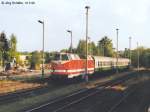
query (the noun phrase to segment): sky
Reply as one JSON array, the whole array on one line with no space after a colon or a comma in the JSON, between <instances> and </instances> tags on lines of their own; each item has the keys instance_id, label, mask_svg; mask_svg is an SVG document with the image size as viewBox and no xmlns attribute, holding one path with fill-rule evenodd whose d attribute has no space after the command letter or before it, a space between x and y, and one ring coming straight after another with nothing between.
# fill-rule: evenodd
<instances>
[{"instance_id":1,"label":"sky","mask_svg":"<svg viewBox=\"0 0 150 112\"><path fill-rule=\"evenodd\" d=\"M45 51L58 51L62 49L68 48L70 45L70 34L65 30L72 30L73 34L73 47L76 47L80 39L85 39L85 11L86 13L85 7L86 5L90 6L89 13L89 36L96 44L102 37L107 36L111 39L114 45L114 49L116 46L116 28L119 28L119 51L129 47L129 37L132 36L132 49L136 48L137 42L138 42L140 46L143 46L150 49L150 35L149 31L150 27L150 0L0 0L0 32L4 31L9 39L12 33L16 35L18 41L17 46L18 51L27 51L42 50L42 25L36 21L40 20L44 21L45 25ZM28 1L36 3L34 4L6 4L8 2L19 2L19 1L24 3ZM5 4L1 4L4 2Z\"/></svg>"}]
</instances>

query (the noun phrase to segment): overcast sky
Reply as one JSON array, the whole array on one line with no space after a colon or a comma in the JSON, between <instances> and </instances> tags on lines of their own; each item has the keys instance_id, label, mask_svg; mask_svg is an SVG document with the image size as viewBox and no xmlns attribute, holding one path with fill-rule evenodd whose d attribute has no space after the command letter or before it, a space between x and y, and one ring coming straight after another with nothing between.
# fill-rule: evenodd
<instances>
[{"instance_id":1,"label":"overcast sky","mask_svg":"<svg viewBox=\"0 0 150 112\"><path fill-rule=\"evenodd\" d=\"M85 6L88 5L91 7L89 11L89 36L97 45L97 41L101 39L105 35L112 39L115 48L116 38L116 28L119 28L119 49L128 48L129 44L129 36L133 37L132 38L132 48L135 48L138 41L141 46L150 47L150 13L149 15L150 9L150 0L29 0L36 3L33 5L18 5L20 4L12 5L2 5L0 2L0 32L4 31L6 32L8 39L13 32L17 36L18 42L18 51L28 51L41 50L42 46L42 25L36 21L40 19L45 21L45 49L48 51L54 51L70 47L70 35L65 31L70 28L73 32L73 46L76 47L79 40L85 38ZM8 1L20 1L18 0L0 0L5 2ZM19 0L22 1L30 1L28 0Z\"/></svg>"}]
</instances>

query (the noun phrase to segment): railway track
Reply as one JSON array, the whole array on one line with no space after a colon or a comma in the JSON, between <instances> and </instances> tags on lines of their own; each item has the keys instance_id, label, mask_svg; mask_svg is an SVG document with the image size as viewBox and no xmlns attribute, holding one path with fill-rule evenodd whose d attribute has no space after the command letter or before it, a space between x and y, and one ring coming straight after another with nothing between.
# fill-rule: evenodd
<instances>
[{"instance_id":1,"label":"railway track","mask_svg":"<svg viewBox=\"0 0 150 112\"><path fill-rule=\"evenodd\" d=\"M120 107L121 104L133 93L137 90L137 89L136 85L131 85L131 87L124 91L121 90L121 91L116 90L112 89L113 90L109 89L106 88L108 87L104 87L107 89L105 89L101 91L96 94L95 94L90 97L88 97L80 102L77 103L73 105L71 105L58 111L51 111L54 112L77 112L75 111L80 110L80 112L87 112L85 111L92 112L100 112L98 111L105 112L115 112L116 108ZM123 80L122 80L118 82L117 82L111 85L109 85L109 87L114 85L114 86L119 84L123 85L125 84ZM134 76L132 79L133 81L137 79ZM47 112L49 111L45 111L43 112ZM128 80L128 78L125 79ZM131 76L129 79L130 80ZM39 111L34 111L37 112ZM120 112L119 110L118 112Z\"/></svg>"},{"instance_id":2,"label":"railway track","mask_svg":"<svg viewBox=\"0 0 150 112\"><path fill-rule=\"evenodd\" d=\"M125 81L131 78L133 78L133 74L132 76L126 76L122 78L119 78L116 80L111 81L104 84L98 85L96 86L98 87L88 89L84 89L82 90L67 96L57 99L53 101L51 101L47 103L41 105L35 108L25 111L26 112L42 112L40 111L45 112L60 112L64 110L62 109L65 109L74 105L80 102L93 96L97 94L101 94L104 90L106 88L109 86L113 86L115 85L124 83Z\"/></svg>"},{"instance_id":3,"label":"railway track","mask_svg":"<svg viewBox=\"0 0 150 112\"><path fill-rule=\"evenodd\" d=\"M49 90L53 90L61 88L67 85L63 84L65 85L53 84L48 84L50 85L39 87L35 87L37 88L23 90L10 93L4 95L0 95L0 105L5 104L19 100L25 98L34 96L43 94L49 91ZM42 82L44 82L43 80Z\"/></svg>"},{"instance_id":4,"label":"railway track","mask_svg":"<svg viewBox=\"0 0 150 112\"><path fill-rule=\"evenodd\" d=\"M134 91L138 88L134 87L135 88L131 88L133 89L128 92L118 101L107 111L110 112L115 112L115 109L120 106L121 103L126 100L127 96L128 98L133 92L134 94Z\"/></svg>"},{"instance_id":5,"label":"railway track","mask_svg":"<svg viewBox=\"0 0 150 112\"><path fill-rule=\"evenodd\" d=\"M149 92L148 90L150 81L149 83L149 79L146 80L140 83L133 84L128 91L128 92L125 93L122 98L119 99L107 112L121 112L119 111L128 112L126 111L131 112L148 112L150 111L146 108L149 103L148 104L149 100ZM148 75L149 75L149 72L148 71L144 72ZM136 106L135 108L132 104L136 105ZM142 78L141 76L140 78ZM145 90L146 88L146 92ZM129 102L130 101L132 102Z\"/></svg>"},{"instance_id":6,"label":"railway track","mask_svg":"<svg viewBox=\"0 0 150 112\"><path fill-rule=\"evenodd\" d=\"M56 84L52 85L51 83L53 82L50 81L48 82L48 79L44 79L44 80L41 81L40 79L39 82L42 83L47 82L51 85L49 85L45 87L40 87L32 89L19 91L11 93L4 95L0 95L0 105L5 104L19 100L23 98L30 97L34 95L34 96L42 94L47 92L48 91L53 90L57 88L58 89L66 86L67 85L68 85L68 83L66 84L62 83L64 84ZM83 82L78 80L77 82L72 83L70 84L83 83ZM93 78L92 81L94 80ZM105 82L108 83L110 82Z\"/></svg>"},{"instance_id":7,"label":"railway track","mask_svg":"<svg viewBox=\"0 0 150 112\"><path fill-rule=\"evenodd\" d=\"M5 102L5 104L13 101L17 101L18 99L28 97L33 95L34 94L41 94L39 92L42 90L46 89L46 87L42 88L37 88L26 90L19 91L11 93L5 95L1 95L0 98L0 104L4 104Z\"/></svg>"}]
</instances>

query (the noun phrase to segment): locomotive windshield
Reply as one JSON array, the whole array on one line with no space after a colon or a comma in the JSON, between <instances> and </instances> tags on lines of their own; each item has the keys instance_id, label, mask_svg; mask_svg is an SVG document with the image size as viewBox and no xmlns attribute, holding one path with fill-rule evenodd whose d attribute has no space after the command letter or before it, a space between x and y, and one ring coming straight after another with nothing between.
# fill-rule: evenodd
<instances>
[{"instance_id":1,"label":"locomotive windshield","mask_svg":"<svg viewBox=\"0 0 150 112\"><path fill-rule=\"evenodd\" d=\"M63 61L68 60L68 58L67 54L62 54L61 57Z\"/></svg>"},{"instance_id":2,"label":"locomotive windshield","mask_svg":"<svg viewBox=\"0 0 150 112\"><path fill-rule=\"evenodd\" d=\"M68 55L66 54L55 54L54 59L55 61L62 60L63 61L68 60Z\"/></svg>"},{"instance_id":3,"label":"locomotive windshield","mask_svg":"<svg viewBox=\"0 0 150 112\"><path fill-rule=\"evenodd\" d=\"M55 54L54 59L55 60L57 61L61 59L60 54Z\"/></svg>"}]
</instances>

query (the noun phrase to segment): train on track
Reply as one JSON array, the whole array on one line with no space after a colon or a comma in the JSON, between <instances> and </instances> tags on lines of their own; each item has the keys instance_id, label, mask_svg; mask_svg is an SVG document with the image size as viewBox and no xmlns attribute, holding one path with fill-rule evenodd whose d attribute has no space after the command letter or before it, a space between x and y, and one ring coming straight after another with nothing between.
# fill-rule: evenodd
<instances>
[{"instance_id":1,"label":"train on track","mask_svg":"<svg viewBox=\"0 0 150 112\"><path fill-rule=\"evenodd\" d=\"M129 67L130 61L129 59L125 58L118 58L118 64L116 58L108 57L96 56L92 56L88 55L87 68L87 72L86 71L86 59L82 59L78 56L80 55L69 53L56 53L52 62L51 67L52 71L51 73L52 77L60 78L64 77L65 78L71 78L79 76L83 76L87 73L89 74L88 75L92 74L96 72L110 70L115 70L116 68L120 69L124 69Z\"/></svg>"}]
</instances>

